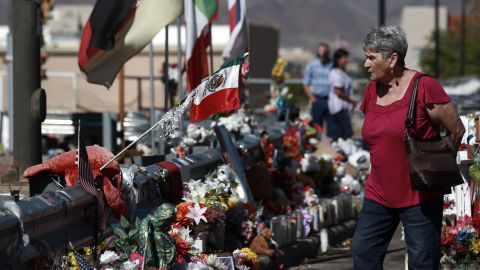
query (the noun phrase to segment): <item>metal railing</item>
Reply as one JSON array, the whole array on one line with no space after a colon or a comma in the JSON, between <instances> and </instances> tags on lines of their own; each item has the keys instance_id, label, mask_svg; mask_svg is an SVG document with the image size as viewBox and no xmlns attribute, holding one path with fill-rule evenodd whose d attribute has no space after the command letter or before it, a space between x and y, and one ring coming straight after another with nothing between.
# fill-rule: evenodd
<instances>
[{"instance_id":1,"label":"metal railing","mask_svg":"<svg viewBox=\"0 0 480 270\"><path fill-rule=\"evenodd\" d=\"M50 78L71 78L71 86L72 96L71 107L73 111L77 111L78 99L78 89L80 74L79 72L65 71L47 71L46 76ZM0 70L0 111L5 111L3 107L3 94L8 88L8 81L3 78L8 76L7 71ZM7 85L4 89L4 80L7 81Z\"/></svg>"}]
</instances>

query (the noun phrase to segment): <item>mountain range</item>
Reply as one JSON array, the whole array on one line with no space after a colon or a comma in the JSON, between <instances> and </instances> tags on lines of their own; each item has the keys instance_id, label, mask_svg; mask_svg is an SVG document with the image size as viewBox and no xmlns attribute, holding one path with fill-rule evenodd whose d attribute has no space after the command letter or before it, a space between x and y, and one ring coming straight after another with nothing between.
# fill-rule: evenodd
<instances>
[{"instance_id":1,"label":"mountain range","mask_svg":"<svg viewBox=\"0 0 480 270\"><path fill-rule=\"evenodd\" d=\"M299 47L312 50L319 41L333 42L340 39L350 44L354 47L358 47L367 31L378 24L378 8L379 0L247 0L247 15L249 23L272 26L280 30L280 46L286 48ZM427 5L434 6L434 0L385 0L387 24L399 24L403 7L412 5L423 6ZM459 14L461 9L461 0L441 0L439 4L447 7L450 14ZM219 21L214 23L228 23L227 0L220 0ZM55 4L94 4L95 0L55 0ZM0 0L0 24L6 24L6 5L8 0Z\"/></svg>"},{"instance_id":2,"label":"mountain range","mask_svg":"<svg viewBox=\"0 0 480 270\"><path fill-rule=\"evenodd\" d=\"M250 23L273 26L280 30L280 39L281 47L300 47L313 50L319 41L326 41L332 43L341 39L352 45L360 45L368 30L378 25L379 10L378 6L379 0L247 0L247 15ZM400 24L402 9L406 6L433 6L435 0L385 0L385 10L386 24ZM447 7L449 14L459 14L461 10L461 0L442 0L439 4ZM220 22L227 22L227 16L220 16ZM221 9L226 8L221 5Z\"/></svg>"}]
</instances>

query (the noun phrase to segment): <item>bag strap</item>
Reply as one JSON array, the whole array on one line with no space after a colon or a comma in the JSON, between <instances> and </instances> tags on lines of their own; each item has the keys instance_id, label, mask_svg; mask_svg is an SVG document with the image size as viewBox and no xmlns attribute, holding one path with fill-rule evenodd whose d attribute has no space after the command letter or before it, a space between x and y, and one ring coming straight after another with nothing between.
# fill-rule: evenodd
<instances>
[{"instance_id":1,"label":"bag strap","mask_svg":"<svg viewBox=\"0 0 480 270\"><path fill-rule=\"evenodd\" d=\"M410 102L408 109L407 116L405 122L405 126L406 130L407 130L412 127L415 121L415 117L416 101L418 90L418 85L420 80L424 75L425 74L420 74L415 80Z\"/></svg>"}]
</instances>

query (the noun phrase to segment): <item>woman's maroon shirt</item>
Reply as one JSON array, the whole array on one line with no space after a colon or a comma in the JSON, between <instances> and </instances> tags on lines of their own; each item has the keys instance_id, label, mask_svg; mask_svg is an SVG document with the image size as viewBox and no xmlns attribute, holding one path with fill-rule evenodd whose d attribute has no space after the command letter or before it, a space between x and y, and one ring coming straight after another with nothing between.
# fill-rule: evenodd
<instances>
[{"instance_id":1,"label":"woman's maroon shirt","mask_svg":"<svg viewBox=\"0 0 480 270\"><path fill-rule=\"evenodd\" d=\"M365 118L362 129L362 137L370 148L371 162L371 171L365 187L365 197L387 207L398 208L416 205L426 200L448 193L450 189L416 191L411 188L406 150L402 140L405 130L404 124L413 88L414 80L421 74L417 71L410 83L404 96L391 104L384 106L377 104L377 84L374 80L367 85L360 109L364 112ZM418 90L415 124L410 133L417 139L427 140L438 136L438 132L434 124L430 121L425 109L425 105L447 103L451 100L439 83L430 77L425 76L420 79Z\"/></svg>"}]
</instances>

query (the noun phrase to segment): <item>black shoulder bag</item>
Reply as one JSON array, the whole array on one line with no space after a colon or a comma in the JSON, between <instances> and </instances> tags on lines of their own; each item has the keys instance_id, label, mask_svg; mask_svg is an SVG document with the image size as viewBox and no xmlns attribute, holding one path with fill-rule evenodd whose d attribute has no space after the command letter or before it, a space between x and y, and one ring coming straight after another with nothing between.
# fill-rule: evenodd
<instances>
[{"instance_id":1,"label":"black shoulder bag","mask_svg":"<svg viewBox=\"0 0 480 270\"><path fill-rule=\"evenodd\" d=\"M446 134L446 130L440 124L440 138L427 141L419 141L412 137L408 130L415 124L415 118L416 100L420 78L425 75L422 74L415 79L413 91L411 98L405 123L405 132L403 141L407 152L412 189L417 190L421 190L454 186L464 183L456 161L456 150L450 136Z\"/></svg>"}]
</instances>

